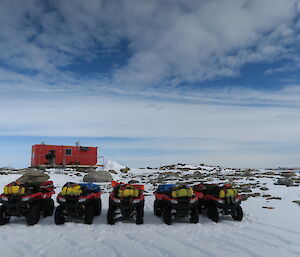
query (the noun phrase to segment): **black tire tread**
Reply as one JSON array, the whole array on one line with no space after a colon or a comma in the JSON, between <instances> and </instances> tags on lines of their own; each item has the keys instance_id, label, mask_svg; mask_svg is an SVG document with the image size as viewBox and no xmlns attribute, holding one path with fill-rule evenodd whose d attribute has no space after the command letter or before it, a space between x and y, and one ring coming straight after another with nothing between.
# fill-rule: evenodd
<instances>
[{"instance_id":1,"label":"black tire tread","mask_svg":"<svg viewBox=\"0 0 300 257\"><path fill-rule=\"evenodd\" d=\"M219 220L219 215L218 211L217 206L209 206L207 209L207 214L208 218L217 223Z\"/></svg>"},{"instance_id":2,"label":"black tire tread","mask_svg":"<svg viewBox=\"0 0 300 257\"><path fill-rule=\"evenodd\" d=\"M84 217L84 222L85 224L89 224L89 225L93 223L94 213L94 206L93 204L89 204L85 206Z\"/></svg>"},{"instance_id":3,"label":"black tire tread","mask_svg":"<svg viewBox=\"0 0 300 257\"><path fill-rule=\"evenodd\" d=\"M8 217L5 215L6 211L5 207L4 206L0 206L0 225L4 225L8 223L10 219L10 217Z\"/></svg>"},{"instance_id":4,"label":"black tire tread","mask_svg":"<svg viewBox=\"0 0 300 257\"><path fill-rule=\"evenodd\" d=\"M26 216L26 220L28 225L31 226L32 226L38 223L40 218L41 212L39 204L33 204L29 209Z\"/></svg>"},{"instance_id":5,"label":"black tire tread","mask_svg":"<svg viewBox=\"0 0 300 257\"><path fill-rule=\"evenodd\" d=\"M58 206L55 210L54 218L55 220L55 224L57 225L61 225L65 223L65 216L63 212L64 211L64 207L62 206Z\"/></svg>"},{"instance_id":6,"label":"black tire tread","mask_svg":"<svg viewBox=\"0 0 300 257\"><path fill-rule=\"evenodd\" d=\"M239 205L237 205L236 208L236 215L232 215L232 218L236 221L242 221L243 217L243 210L241 206Z\"/></svg>"},{"instance_id":7,"label":"black tire tread","mask_svg":"<svg viewBox=\"0 0 300 257\"><path fill-rule=\"evenodd\" d=\"M171 225L172 221L172 210L171 206L166 205L164 208L163 213L163 220L165 224L170 225Z\"/></svg>"}]
</instances>

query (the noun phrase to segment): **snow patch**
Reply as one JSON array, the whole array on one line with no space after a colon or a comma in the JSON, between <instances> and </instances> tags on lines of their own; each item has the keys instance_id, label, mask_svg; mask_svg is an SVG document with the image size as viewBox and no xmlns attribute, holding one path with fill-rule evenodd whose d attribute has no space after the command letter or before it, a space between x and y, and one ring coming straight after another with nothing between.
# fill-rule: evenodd
<instances>
[{"instance_id":1,"label":"snow patch","mask_svg":"<svg viewBox=\"0 0 300 257\"><path fill-rule=\"evenodd\" d=\"M115 161L109 160L107 160L104 166L104 169L107 170L113 170L119 172L121 169L126 168L125 166Z\"/></svg>"}]
</instances>

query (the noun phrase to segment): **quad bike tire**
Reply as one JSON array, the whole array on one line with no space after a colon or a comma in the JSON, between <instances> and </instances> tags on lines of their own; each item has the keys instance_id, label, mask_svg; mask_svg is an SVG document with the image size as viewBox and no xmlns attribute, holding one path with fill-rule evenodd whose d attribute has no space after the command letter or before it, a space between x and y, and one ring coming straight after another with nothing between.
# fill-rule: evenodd
<instances>
[{"instance_id":1,"label":"quad bike tire","mask_svg":"<svg viewBox=\"0 0 300 257\"><path fill-rule=\"evenodd\" d=\"M93 223L94 213L94 208L93 204L89 204L85 206L84 215L84 223L87 224L91 224Z\"/></svg>"},{"instance_id":2,"label":"quad bike tire","mask_svg":"<svg viewBox=\"0 0 300 257\"><path fill-rule=\"evenodd\" d=\"M161 201L157 200L155 200L154 203L154 215L158 216L158 217L162 216L163 210Z\"/></svg>"},{"instance_id":3,"label":"quad bike tire","mask_svg":"<svg viewBox=\"0 0 300 257\"><path fill-rule=\"evenodd\" d=\"M219 220L219 215L218 211L217 206L209 206L207 210L207 214L208 218L217 223Z\"/></svg>"},{"instance_id":4,"label":"quad bike tire","mask_svg":"<svg viewBox=\"0 0 300 257\"><path fill-rule=\"evenodd\" d=\"M203 210L203 200L198 200L198 210L199 214L202 214Z\"/></svg>"},{"instance_id":5,"label":"quad bike tire","mask_svg":"<svg viewBox=\"0 0 300 257\"><path fill-rule=\"evenodd\" d=\"M54 200L52 199L45 199L47 200L43 200L45 201L45 205L43 213L44 218L45 217L52 216L54 212Z\"/></svg>"},{"instance_id":6,"label":"quad bike tire","mask_svg":"<svg viewBox=\"0 0 300 257\"><path fill-rule=\"evenodd\" d=\"M172 221L172 208L170 206L166 205L164 208L163 213L163 220L165 224L170 225L171 225Z\"/></svg>"},{"instance_id":7,"label":"quad bike tire","mask_svg":"<svg viewBox=\"0 0 300 257\"><path fill-rule=\"evenodd\" d=\"M6 216L6 208L4 206L0 206L0 225L4 225L8 223L10 219L10 217L8 216Z\"/></svg>"},{"instance_id":8,"label":"quad bike tire","mask_svg":"<svg viewBox=\"0 0 300 257\"><path fill-rule=\"evenodd\" d=\"M197 206L193 208L192 208L190 212L190 223L192 223L197 224L199 221L199 213L198 206Z\"/></svg>"},{"instance_id":9,"label":"quad bike tire","mask_svg":"<svg viewBox=\"0 0 300 257\"><path fill-rule=\"evenodd\" d=\"M243 217L243 211L241 206L239 205L236 206L235 214L233 214L231 215L233 219L233 220L238 221L242 221Z\"/></svg>"},{"instance_id":10,"label":"quad bike tire","mask_svg":"<svg viewBox=\"0 0 300 257\"><path fill-rule=\"evenodd\" d=\"M144 222L144 206L143 204L141 205L136 207L136 223L137 225L145 223Z\"/></svg>"},{"instance_id":11,"label":"quad bike tire","mask_svg":"<svg viewBox=\"0 0 300 257\"><path fill-rule=\"evenodd\" d=\"M107 213L107 223L111 225L114 225L116 221L115 218L115 209L116 209L114 205L111 202Z\"/></svg>"},{"instance_id":12,"label":"quad bike tire","mask_svg":"<svg viewBox=\"0 0 300 257\"><path fill-rule=\"evenodd\" d=\"M142 215L144 218L144 199L142 202Z\"/></svg>"},{"instance_id":13,"label":"quad bike tire","mask_svg":"<svg viewBox=\"0 0 300 257\"><path fill-rule=\"evenodd\" d=\"M99 199L95 199L94 204L94 216L98 216L101 215L102 209L102 202L100 198Z\"/></svg>"},{"instance_id":14,"label":"quad bike tire","mask_svg":"<svg viewBox=\"0 0 300 257\"><path fill-rule=\"evenodd\" d=\"M65 223L64 207L62 206L58 206L55 210L54 218L55 220L55 224L57 225L61 225Z\"/></svg>"},{"instance_id":15,"label":"quad bike tire","mask_svg":"<svg viewBox=\"0 0 300 257\"><path fill-rule=\"evenodd\" d=\"M37 204L35 204L31 206L28 211L26 217L27 224L30 226L32 226L38 223L40 218L41 213L40 206Z\"/></svg>"}]
</instances>

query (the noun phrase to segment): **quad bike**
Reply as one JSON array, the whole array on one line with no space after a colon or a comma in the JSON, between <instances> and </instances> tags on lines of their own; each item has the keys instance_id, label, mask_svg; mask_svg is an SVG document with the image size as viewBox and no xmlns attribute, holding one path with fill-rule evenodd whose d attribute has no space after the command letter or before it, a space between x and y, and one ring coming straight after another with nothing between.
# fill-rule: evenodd
<instances>
[{"instance_id":1,"label":"quad bike","mask_svg":"<svg viewBox=\"0 0 300 257\"><path fill-rule=\"evenodd\" d=\"M196 195L203 195L203 201L199 207L207 210L207 216L213 221L218 222L220 218L220 215L231 215L234 220L239 221L243 220L243 211L240 205L242 200L243 200L242 196L238 195L236 190L232 188L231 184L225 184L224 186L220 186L212 184L198 184L193 187Z\"/></svg>"},{"instance_id":2,"label":"quad bike","mask_svg":"<svg viewBox=\"0 0 300 257\"><path fill-rule=\"evenodd\" d=\"M136 224L144 224L144 185L135 185L129 184L119 183L115 181L112 181L112 185L113 189L109 197L109 208L107 214L107 223L113 225L118 220L130 219L135 217ZM118 214L122 214L118 218L116 217Z\"/></svg>"},{"instance_id":3,"label":"quad bike","mask_svg":"<svg viewBox=\"0 0 300 257\"><path fill-rule=\"evenodd\" d=\"M25 216L28 225L34 225L38 223L40 218L41 214L45 217L53 215L54 207L54 202L51 196L55 193L54 190L53 182L51 181L28 183L22 183L17 181L9 184L4 187L4 192L0 196L0 203L2 204L0 207L0 225L7 224L10 220L11 216L16 216L18 217Z\"/></svg>"},{"instance_id":4,"label":"quad bike","mask_svg":"<svg viewBox=\"0 0 300 257\"><path fill-rule=\"evenodd\" d=\"M94 216L97 216L101 214L102 205L101 200L101 193L100 186L90 183L78 183L67 182L63 187L61 192L57 195L57 201L59 204L55 211L55 223L58 225L64 224L67 217L75 219L84 219L84 224L92 224Z\"/></svg>"},{"instance_id":5,"label":"quad bike","mask_svg":"<svg viewBox=\"0 0 300 257\"><path fill-rule=\"evenodd\" d=\"M199 219L198 200L197 196L194 194L193 190L190 186L182 185L178 186L173 184L168 184L164 185L160 185L154 193L155 197L154 206L154 214L157 216L162 216L164 223L171 226L172 221L172 217L189 217L190 223L198 223Z\"/></svg>"}]
</instances>

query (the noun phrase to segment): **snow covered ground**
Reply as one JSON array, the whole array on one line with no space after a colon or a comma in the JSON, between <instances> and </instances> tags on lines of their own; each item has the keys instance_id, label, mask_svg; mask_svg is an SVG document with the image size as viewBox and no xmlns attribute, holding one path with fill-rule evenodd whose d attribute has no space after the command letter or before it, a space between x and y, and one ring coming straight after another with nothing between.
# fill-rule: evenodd
<instances>
[{"instance_id":1,"label":"snow covered ground","mask_svg":"<svg viewBox=\"0 0 300 257\"><path fill-rule=\"evenodd\" d=\"M12 218L10 223L0 228L0 250L1 256L21 257L43 256L47 257L70 256L124 257L179 256L215 257L224 256L239 257L243 256L260 257L273 256L271 257L300 256L300 206L292 201L300 199L300 187L290 187L274 185L275 180L283 175L280 171L272 171L272 175L264 170L247 172L235 170L204 166L183 165L174 167L169 167L164 170L150 169L134 169L125 174L119 173L114 175L116 179L127 181L134 179L146 184L145 224L136 226L134 222L119 222L112 226L106 224L106 214L108 207L108 193L110 189L109 183L101 184L104 192L102 198L103 207L101 216L95 217L93 225L88 225L78 222L69 222L61 226L56 226L53 217L42 218L38 224L32 227L27 226L24 218ZM245 218L240 222L233 221L230 217L223 217L220 222L216 224L203 215L200 215L199 224L191 224L184 220L175 220L171 226L164 225L160 218L153 215L153 191L159 181L166 182L209 182L234 183L245 191L245 184L252 191L247 194L252 194L247 201L242 202ZM67 181L82 182L82 177L74 172L51 170L49 174L57 187L55 192L59 192L63 184ZM18 178L20 174L0 175L0 191L8 183ZM293 171L295 181L299 181L299 172ZM281 197L276 199L271 197Z\"/></svg>"}]
</instances>

